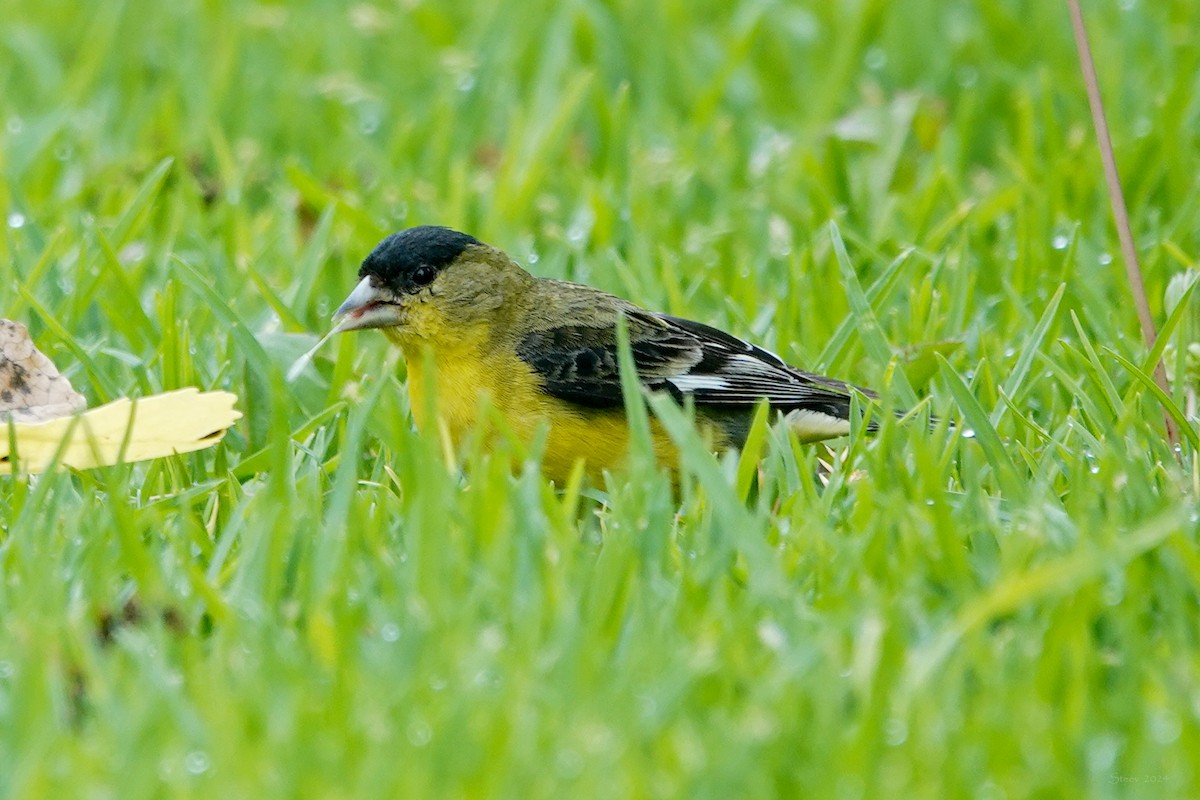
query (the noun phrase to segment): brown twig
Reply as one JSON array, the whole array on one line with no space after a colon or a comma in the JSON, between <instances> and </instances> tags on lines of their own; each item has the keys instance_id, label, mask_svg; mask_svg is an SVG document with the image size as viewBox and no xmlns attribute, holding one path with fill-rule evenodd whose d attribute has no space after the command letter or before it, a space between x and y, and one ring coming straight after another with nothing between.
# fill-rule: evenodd
<instances>
[{"instance_id":1,"label":"brown twig","mask_svg":"<svg viewBox=\"0 0 1200 800\"><path fill-rule=\"evenodd\" d=\"M1146 347L1152 349L1157 335L1147 298L1116 163L1092 54L1079 0L1067 0L1071 15L1073 28L1094 126L1099 146L1111 204L1127 274ZM1179 446L1179 436L1174 421L1164 408L1164 419L1168 441L1174 448ZM1154 369L1155 382L1170 396L1170 389L1163 363L1160 358Z\"/></svg>"}]
</instances>

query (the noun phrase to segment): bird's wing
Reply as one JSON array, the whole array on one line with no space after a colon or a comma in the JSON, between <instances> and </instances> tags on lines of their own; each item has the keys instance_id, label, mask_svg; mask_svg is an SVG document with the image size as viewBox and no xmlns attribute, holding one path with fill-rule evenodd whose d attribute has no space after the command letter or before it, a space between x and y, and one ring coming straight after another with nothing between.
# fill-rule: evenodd
<instances>
[{"instance_id":1,"label":"bird's wing","mask_svg":"<svg viewBox=\"0 0 1200 800\"><path fill-rule=\"evenodd\" d=\"M848 420L851 390L847 384L793 368L774 354L712 327L671 316L627 309L631 351L640 382L650 390L668 392L678 398L692 396L697 407L747 408L764 399L781 412L809 412L843 421ZM517 352L541 380L544 392L566 401L594 408L616 407L622 403L617 354L615 327L578 324L532 332L523 338Z\"/></svg>"}]
</instances>

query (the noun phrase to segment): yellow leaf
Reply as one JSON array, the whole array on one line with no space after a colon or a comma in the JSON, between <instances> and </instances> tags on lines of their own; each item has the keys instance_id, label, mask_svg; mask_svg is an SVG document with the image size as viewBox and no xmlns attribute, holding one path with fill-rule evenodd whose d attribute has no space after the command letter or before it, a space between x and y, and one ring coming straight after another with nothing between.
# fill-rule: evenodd
<instances>
[{"instance_id":1,"label":"yellow leaf","mask_svg":"<svg viewBox=\"0 0 1200 800\"><path fill-rule=\"evenodd\" d=\"M233 408L237 396L227 392L201 392L193 387L133 400L123 398L73 417L61 418L39 423L9 422L15 434L16 454L10 453L10 436L0 436L0 474L7 474L18 458L23 471L32 473L46 471L61 447L60 465L81 469L156 458L203 449L215 444L242 414Z\"/></svg>"},{"instance_id":2,"label":"yellow leaf","mask_svg":"<svg viewBox=\"0 0 1200 800\"><path fill-rule=\"evenodd\" d=\"M241 415L234 407L237 397L227 392L201 392L193 387L133 400L124 398L80 414L87 404L48 358L36 349L24 325L0 318L0 422L7 429L0 439L0 474L10 473L16 463L26 472L43 472L56 462L61 466L81 469L156 458L203 449L216 443Z\"/></svg>"}]
</instances>

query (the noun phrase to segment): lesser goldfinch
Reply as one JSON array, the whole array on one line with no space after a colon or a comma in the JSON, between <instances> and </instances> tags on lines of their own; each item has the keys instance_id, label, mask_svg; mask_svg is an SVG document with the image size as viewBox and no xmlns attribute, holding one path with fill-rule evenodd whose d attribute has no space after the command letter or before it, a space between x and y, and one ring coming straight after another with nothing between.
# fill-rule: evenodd
<instances>
[{"instance_id":1,"label":"lesser goldfinch","mask_svg":"<svg viewBox=\"0 0 1200 800\"><path fill-rule=\"evenodd\" d=\"M501 250L447 227L417 226L388 236L364 259L358 272L359 282L333 317L341 331L379 327L399 347L409 368L407 377L412 411L419 429L434 422L458 442L474 427L485 394L515 435L529 441L546 426L543 471L547 477L563 483L580 460L594 477L620 463L628 451L628 434L618 367L617 320L624 316L637 377L645 389L693 399L697 418L718 450L744 444L756 406L764 399L802 441L816 441L846 434L850 428L851 387L846 383L789 366L779 356L715 328L697 322L646 310L611 294L577 283L534 277ZM655 427L654 442L657 457L668 459L673 449L665 434ZM436 406L428 405L427 375L433 378ZM439 419L425 419L431 406ZM427 353L433 370L422 368Z\"/></svg>"}]
</instances>

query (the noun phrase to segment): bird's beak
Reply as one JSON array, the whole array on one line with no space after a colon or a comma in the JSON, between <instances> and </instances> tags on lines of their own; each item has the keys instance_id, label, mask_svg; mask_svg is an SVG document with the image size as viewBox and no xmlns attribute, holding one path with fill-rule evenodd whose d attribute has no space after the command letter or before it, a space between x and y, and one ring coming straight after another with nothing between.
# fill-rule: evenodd
<instances>
[{"instance_id":1,"label":"bird's beak","mask_svg":"<svg viewBox=\"0 0 1200 800\"><path fill-rule=\"evenodd\" d=\"M397 303L391 293L374 286L370 277L365 277L357 285L351 293L333 315L333 321L341 331L360 329L394 327L403 323L401 306Z\"/></svg>"}]
</instances>

